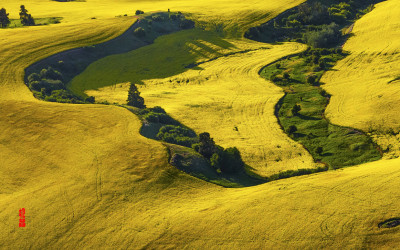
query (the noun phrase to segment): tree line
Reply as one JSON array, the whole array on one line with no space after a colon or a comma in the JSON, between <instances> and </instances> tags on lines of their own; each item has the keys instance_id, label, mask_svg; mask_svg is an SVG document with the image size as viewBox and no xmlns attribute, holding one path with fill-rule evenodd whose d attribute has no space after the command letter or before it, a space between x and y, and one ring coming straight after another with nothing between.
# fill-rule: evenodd
<instances>
[{"instance_id":1,"label":"tree line","mask_svg":"<svg viewBox=\"0 0 400 250\"><path fill-rule=\"evenodd\" d=\"M34 18L30 15L32 14L28 14L28 11L23 4L20 7L19 17L20 15L21 24L24 26L31 26L35 25L35 23ZM0 11L0 27L3 28L7 28L11 22L9 18L9 12L8 14L5 8L1 8Z\"/></svg>"},{"instance_id":2,"label":"tree line","mask_svg":"<svg viewBox=\"0 0 400 250\"><path fill-rule=\"evenodd\" d=\"M236 147L224 148L216 144L207 131L197 135L194 131L175 120L166 113L162 108L157 106L153 108L146 108L143 97L140 96L140 93L135 83L131 83L128 93L127 105L135 107L139 109L139 113L144 120L149 123L156 123L160 125L160 128L156 136L157 139L170 143L192 148L206 159L209 164L218 172L229 174L233 174L245 171L245 164L242 159L239 151ZM171 162L175 162L175 165L179 165L182 157L178 155L173 155Z\"/></svg>"}]
</instances>

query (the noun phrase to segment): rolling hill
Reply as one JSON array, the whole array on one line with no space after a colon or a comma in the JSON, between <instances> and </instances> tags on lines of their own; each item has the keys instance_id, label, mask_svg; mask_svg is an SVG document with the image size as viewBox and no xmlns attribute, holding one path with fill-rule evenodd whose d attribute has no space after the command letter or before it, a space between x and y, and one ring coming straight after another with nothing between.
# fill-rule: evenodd
<instances>
[{"instance_id":1,"label":"rolling hill","mask_svg":"<svg viewBox=\"0 0 400 250\"><path fill-rule=\"evenodd\" d=\"M216 34L196 44L200 49L189 43L188 47L201 52L206 48L219 48L196 58L202 71L191 69L155 79L144 78L143 96L150 105L161 105L177 119L199 131L214 128L216 140L225 145L235 144L248 154L246 161L254 161L254 166L263 155L280 154L282 163L277 162L277 169L304 167L313 164L311 159L298 144L290 140L280 129L273 114L273 107L282 94L281 89L257 76L258 70L265 64L278 58L304 49L302 45L295 43L276 45L259 44L238 38L238 33L258 22L262 22L304 1L196 1L140 1L120 0L116 1L96 0L63 3L40 0L29 0L24 3L32 15L38 17L59 16L64 18L61 24L13 29L0 29L0 206L0 246L7 249L27 248L256 248L395 248L400 244L399 228L379 228L378 223L399 216L399 159L383 160L344 169L282 180L246 188L228 189L191 177L168 164L166 148L160 143L143 137L139 134L141 121L126 109L110 105L66 104L45 102L35 99L24 83L24 69L36 61L68 49L100 43L122 34L135 21L134 10L154 11L170 8L189 13L200 23L210 21L204 34L194 34L199 39L207 36L208 32L218 32L219 22L226 26L222 33L227 36L220 40ZM396 30L398 24L396 0L387 0L357 22L354 29L355 36L344 46L353 53L338 64L336 70L325 76L326 88L333 96L330 106L337 107L335 98L360 105L365 105L342 95L349 92L349 84L336 88L335 73L348 77L356 73L348 64L366 64L360 55L381 60L396 59ZM123 93L112 89L112 84L121 83L123 88L124 78L115 82L99 85L100 89L81 88L116 101L123 100ZM327 114L333 122L343 124L350 120L352 126L364 129L356 115L352 119L335 118L336 109L328 108ZM16 17L19 4L12 0L3 0L2 5ZM26 228L18 228L19 208L26 208ZM389 81L395 78L396 64L391 62L386 64L392 71L384 80ZM366 33L373 33L377 37L386 37L384 46L369 37ZM370 81L368 86L384 92L383 83ZM390 109L379 109L379 115L396 118ZM210 40L233 44L229 49L212 44ZM152 45L155 51L164 46L162 37ZM267 152L277 143L281 144L281 151ZM368 98L371 92L358 91L360 98ZM366 67L361 68L373 78L372 69ZM198 112L185 116L184 112L199 108ZM261 163L256 170L260 173L267 171ZM396 96L387 94L392 98L384 98L394 103ZM189 84L176 84L188 78ZM198 101L195 106L190 107L190 100ZM236 134L232 126L237 126L240 135ZM292 160L291 154L303 153ZM185 36L191 31L174 34ZM197 116L210 116L201 121ZM382 18L391 22L373 21ZM212 61L206 61L215 56L219 58ZM252 152L259 158L251 159ZM127 13L128 17L115 17ZM362 82L355 79L354 85Z\"/></svg>"}]
</instances>

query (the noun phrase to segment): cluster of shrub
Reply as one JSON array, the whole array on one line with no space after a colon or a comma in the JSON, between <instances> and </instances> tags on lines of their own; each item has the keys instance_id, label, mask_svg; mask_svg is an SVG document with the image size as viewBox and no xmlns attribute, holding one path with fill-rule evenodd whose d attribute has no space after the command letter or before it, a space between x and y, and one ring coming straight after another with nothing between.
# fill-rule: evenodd
<instances>
[{"instance_id":1,"label":"cluster of shrub","mask_svg":"<svg viewBox=\"0 0 400 250\"><path fill-rule=\"evenodd\" d=\"M319 76L315 73L323 71L329 69L332 65L327 62L322 56L330 55L344 56L342 49L338 48L313 48L309 47L303 52L298 55L301 58L303 58L305 63L312 68L311 74L308 74L305 79L307 83L315 86L319 85ZM280 70L271 75L269 79L275 83L279 85L286 85L290 84L290 76L288 72L283 72L282 76L278 75L283 71L281 63L277 62L275 65L276 68Z\"/></svg>"},{"instance_id":2,"label":"cluster of shrub","mask_svg":"<svg viewBox=\"0 0 400 250\"><path fill-rule=\"evenodd\" d=\"M60 71L56 70L49 66L49 67L43 69L38 73L34 73L30 74L27 78L27 84L33 93L36 98L52 102L71 103L94 103L96 99L92 96L83 100L83 99L75 95L67 89L65 84L63 80L63 77Z\"/></svg>"},{"instance_id":3,"label":"cluster of shrub","mask_svg":"<svg viewBox=\"0 0 400 250\"><path fill-rule=\"evenodd\" d=\"M267 177L267 181L271 181L288 178L298 176L307 175L315 173L323 172L328 170L330 168L327 166L323 166L325 167L320 167L312 169L305 169L291 170L280 172L271 176Z\"/></svg>"},{"instance_id":4,"label":"cluster of shrub","mask_svg":"<svg viewBox=\"0 0 400 250\"><path fill-rule=\"evenodd\" d=\"M156 136L157 139L170 143L192 148L210 162L211 166L215 168L218 171L229 174L236 173L243 170L245 166L240 154L239 150L235 147L224 149L223 147L216 145L214 141L207 132L201 133L198 137L194 131L183 125L168 115L165 110L158 106L151 108L146 108L144 101L134 83L131 83L130 89L128 95L128 105L139 108L138 114L148 123L156 123L161 125ZM172 162L174 161L179 162L179 159L173 159Z\"/></svg>"},{"instance_id":5,"label":"cluster of shrub","mask_svg":"<svg viewBox=\"0 0 400 250\"><path fill-rule=\"evenodd\" d=\"M326 48L334 46L340 41L342 35L340 30L351 21L371 10L374 4L383 0L342 0L338 3L337 1L318 1L311 0L296 7L290 10L270 21L257 27L253 27L245 33L245 37L255 40L268 42L285 41L292 41L303 42L315 48Z\"/></svg>"},{"instance_id":6,"label":"cluster of shrub","mask_svg":"<svg viewBox=\"0 0 400 250\"><path fill-rule=\"evenodd\" d=\"M21 24L25 26L31 26L35 25L35 23L34 18L30 15L32 14L28 14L28 11L23 4L20 7L19 17L20 15ZM1 8L3 9L0 9L0 27L2 28L6 28L10 24L9 13L8 14L5 8Z\"/></svg>"},{"instance_id":7,"label":"cluster of shrub","mask_svg":"<svg viewBox=\"0 0 400 250\"><path fill-rule=\"evenodd\" d=\"M192 145L192 148L199 153L208 160L215 169L220 172L230 174L236 173L244 171L245 164L242 159L239 151L236 147L224 148L220 146L215 144L213 138L211 138L209 133L206 132L199 134L199 142Z\"/></svg>"},{"instance_id":8,"label":"cluster of shrub","mask_svg":"<svg viewBox=\"0 0 400 250\"><path fill-rule=\"evenodd\" d=\"M156 14L151 16L151 20L146 20L144 19L140 21L144 24L134 30L134 35L140 38L145 37L148 32L148 27L152 27L150 26L154 23L161 23L169 21L176 22L181 29L190 29L195 27L195 22L191 20L186 19L182 13L180 12L174 13L170 13L168 10L168 14ZM140 15L145 13L144 12L140 10L136 10L136 15ZM162 33L163 29L159 28L157 29Z\"/></svg>"},{"instance_id":9,"label":"cluster of shrub","mask_svg":"<svg viewBox=\"0 0 400 250\"><path fill-rule=\"evenodd\" d=\"M144 108L140 109L138 114L148 123L155 123L161 125L156 136L157 139L173 144L182 145L180 146L190 147L194 144L198 142L197 134L192 130L181 124L166 113L165 110L158 106L151 108Z\"/></svg>"}]
</instances>

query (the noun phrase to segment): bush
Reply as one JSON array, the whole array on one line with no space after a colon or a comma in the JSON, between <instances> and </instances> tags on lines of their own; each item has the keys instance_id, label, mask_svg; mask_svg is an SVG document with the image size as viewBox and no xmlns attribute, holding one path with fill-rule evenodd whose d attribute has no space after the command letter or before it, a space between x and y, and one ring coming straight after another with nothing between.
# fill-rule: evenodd
<instances>
[{"instance_id":1,"label":"bush","mask_svg":"<svg viewBox=\"0 0 400 250\"><path fill-rule=\"evenodd\" d=\"M245 32L245 37L253 40L257 40L260 36L260 32L258 28L257 27L253 27L251 28Z\"/></svg>"},{"instance_id":2,"label":"bush","mask_svg":"<svg viewBox=\"0 0 400 250\"><path fill-rule=\"evenodd\" d=\"M195 27L195 22L191 20L185 19L183 20L182 20L180 24L180 28L185 29L190 29Z\"/></svg>"},{"instance_id":3,"label":"bush","mask_svg":"<svg viewBox=\"0 0 400 250\"><path fill-rule=\"evenodd\" d=\"M171 165L175 166L176 167L180 167L181 165L182 160L184 160L184 157L180 154L173 154L173 156L172 156L170 161Z\"/></svg>"},{"instance_id":4,"label":"bush","mask_svg":"<svg viewBox=\"0 0 400 250\"><path fill-rule=\"evenodd\" d=\"M141 10L136 10L135 14L138 15L144 14L145 13Z\"/></svg>"},{"instance_id":5,"label":"bush","mask_svg":"<svg viewBox=\"0 0 400 250\"><path fill-rule=\"evenodd\" d=\"M309 46L316 48L325 48L335 44L338 42L341 35L341 33L337 24L333 23L329 25L324 25L321 30L315 31L311 31L304 33L303 38Z\"/></svg>"},{"instance_id":6,"label":"bush","mask_svg":"<svg viewBox=\"0 0 400 250\"><path fill-rule=\"evenodd\" d=\"M146 36L146 32L145 31L142 27L139 27L134 30L134 35L137 37L142 37Z\"/></svg>"},{"instance_id":7,"label":"bush","mask_svg":"<svg viewBox=\"0 0 400 250\"><path fill-rule=\"evenodd\" d=\"M161 113L166 114L166 111L162 108L160 106L156 106L152 108L150 108L148 109L155 113Z\"/></svg>"},{"instance_id":8,"label":"bush","mask_svg":"<svg viewBox=\"0 0 400 250\"><path fill-rule=\"evenodd\" d=\"M56 90L63 89L65 88L63 83L60 80L44 79L40 81L34 81L30 82L29 86L31 90L41 91L43 87L46 91L46 93L51 93L51 91Z\"/></svg>"},{"instance_id":9,"label":"bush","mask_svg":"<svg viewBox=\"0 0 400 250\"><path fill-rule=\"evenodd\" d=\"M168 125L164 125L159 131L157 135L157 138L166 142L180 145L188 147L191 147L194 143L198 142L195 132L187 128L185 128L180 126Z\"/></svg>"},{"instance_id":10,"label":"bush","mask_svg":"<svg viewBox=\"0 0 400 250\"><path fill-rule=\"evenodd\" d=\"M283 78L287 80L291 77L290 76L288 72L284 72L283 74Z\"/></svg>"},{"instance_id":11,"label":"bush","mask_svg":"<svg viewBox=\"0 0 400 250\"><path fill-rule=\"evenodd\" d=\"M319 2L315 2L312 4L306 4L308 3L303 4L298 7L298 16L300 21L304 24L308 24L319 25L324 24L328 21L330 20L328 11L327 7L323 5Z\"/></svg>"},{"instance_id":12,"label":"bush","mask_svg":"<svg viewBox=\"0 0 400 250\"><path fill-rule=\"evenodd\" d=\"M287 130L287 133L290 135L295 134L293 133L297 132L298 129L297 128L295 125L292 125L290 126L289 127Z\"/></svg>"},{"instance_id":13,"label":"bush","mask_svg":"<svg viewBox=\"0 0 400 250\"><path fill-rule=\"evenodd\" d=\"M146 116L145 114L143 118L147 121L151 123L159 123L159 118L157 113L149 112L151 113L147 113Z\"/></svg>"},{"instance_id":14,"label":"bush","mask_svg":"<svg viewBox=\"0 0 400 250\"><path fill-rule=\"evenodd\" d=\"M178 20L179 18L179 16L175 14L171 14L170 17L171 20Z\"/></svg>"},{"instance_id":15,"label":"bush","mask_svg":"<svg viewBox=\"0 0 400 250\"><path fill-rule=\"evenodd\" d=\"M213 138L211 138L209 133L205 132L199 135L199 144L197 147L199 153L205 157L205 158L210 159L214 153L216 153L218 148L217 147L214 142Z\"/></svg>"},{"instance_id":16,"label":"bush","mask_svg":"<svg viewBox=\"0 0 400 250\"><path fill-rule=\"evenodd\" d=\"M90 96L86 98L85 97L85 102L90 103L95 103L95 97L94 96Z\"/></svg>"},{"instance_id":17,"label":"bush","mask_svg":"<svg viewBox=\"0 0 400 250\"><path fill-rule=\"evenodd\" d=\"M324 61L322 61L324 60L320 61L318 65L320 69L324 70L326 67L326 65Z\"/></svg>"},{"instance_id":18,"label":"bush","mask_svg":"<svg viewBox=\"0 0 400 250\"><path fill-rule=\"evenodd\" d=\"M66 90L62 89L58 89L60 90L53 90L48 98L53 99L58 102L64 102L62 103L69 102L75 103L77 102L77 98L70 92Z\"/></svg>"},{"instance_id":19,"label":"bush","mask_svg":"<svg viewBox=\"0 0 400 250\"><path fill-rule=\"evenodd\" d=\"M316 154L321 155L323 151L323 148L320 146L316 148L315 151Z\"/></svg>"},{"instance_id":20,"label":"bush","mask_svg":"<svg viewBox=\"0 0 400 250\"><path fill-rule=\"evenodd\" d=\"M46 69L42 69L40 73L40 77L43 79L48 79L64 81L63 80L62 74L59 71L55 70L51 67L50 66Z\"/></svg>"},{"instance_id":21,"label":"bush","mask_svg":"<svg viewBox=\"0 0 400 250\"><path fill-rule=\"evenodd\" d=\"M36 73L33 73L29 75L28 78L27 77L29 83L36 81L40 81L41 80L41 76L40 75Z\"/></svg>"},{"instance_id":22,"label":"bush","mask_svg":"<svg viewBox=\"0 0 400 250\"><path fill-rule=\"evenodd\" d=\"M321 91L319 92L321 96L326 97L328 97L329 96L327 92L325 91L327 90L321 89Z\"/></svg>"},{"instance_id":23,"label":"bush","mask_svg":"<svg viewBox=\"0 0 400 250\"><path fill-rule=\"evenodd\" d=\"M164 18L160 15L154 15L153 17L152 15L152 20L156 22L160 22L164 21Z\"/></svg>"},{"instance_id":24,"label":"bush","mask_svg":"<svg viewBox=\"0 0 400 250\"><path fill-rule=\"evenodd\" d=\"M156 112L155 112L152 111L145 114L144 114L143 118L147 121L153 123L158 123L172 125L176 125L180 124L167 114L166 113Z\"/></svg>"},{"instance_id":25,"label":"bush","mask_svg":"<svg viewBox=\"0 0 400 250\"><path fill-rule=\"evenodd\" d=\"M308 83L312 85L313 85L317 82L316 81L317 76L315 75L309 75L309 77L308 75L306 79L307 83Z\"/></svg>"},{"instance_id":26,"label":"bush","mask_svg":"<svg viewBox=\"0 0 400 250\"><path fill-rule=\"evenodd\" d=\"M297 115L300 110L301 110L301 106L297 104L295 104L292 109L291 111L293 115Z\"/></svg>"},{"instance_id":27,"label":"bush","mask_svg":"<svg viewBox=\"0 0 400 250\"><path fill-rule=\"evenodd\" d=\"M216 169L221 171L221 172L230 174L238 172L242 170L243 170L245 164L244 163L241 157L239 150L235 147L231 147L231 148L224 149L220 148L211 156L210 161L211 165Z\"/></svg>"}]
</instances>

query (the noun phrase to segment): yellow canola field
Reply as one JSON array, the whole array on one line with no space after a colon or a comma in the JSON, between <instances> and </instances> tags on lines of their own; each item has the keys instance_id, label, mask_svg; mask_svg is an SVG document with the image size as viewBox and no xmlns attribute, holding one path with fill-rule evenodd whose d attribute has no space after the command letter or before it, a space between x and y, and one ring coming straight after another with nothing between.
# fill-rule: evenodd
<instances>
[{"instance_id":1,"label":"yellow canola field","mask_svg":"<svg viewBox=\"0 0 400 250\"><path fill-rule=\"evenodd\" d=\"M376 5L375 9L356 22L353 31L354 35L345 44L343 49L352 53L347 57L338 63L333 70L326 73L320 81L327 83L323 87L333 96L326 110L326 115L333 123L353 127L367 131L377 130L378 134L386 133L391 128L397 133L400 129L400 81L394 81L400 74L400 6L397 0L389 0ZM378 141L384 148L388 147L392 150L392 154L400 155L399 138L380 135Z\"/></svg>"},{"instance_id":2,"label":"yellow canola field","mask_svg":"<svg viewBox=\"0 0 400 250\"><path fill-rule=\"evenodd\" d=\"M66 49L97 43L119 35L132 24L133 19L110 18L130 6L154 6L154 1L140 2L144 5L120 1L91 1L80 3L59 3L47 1L27 0L25 4L32 14L41 13L36 16L49 16L55 8L65 15L67 23L49 26L0 31L0 246L7 249L86 248L98 249L103 248L235 248L239 249L262 248L395 248L400 244L399 228L379 229L376 225L383 220L399 216L399 160L381 161L341 170L289 179L243 189L225 189L186 175L166 164L166 150L157 142L139 136L140 121L125 109L101 105L72 105L42 102L35 99L23 83L23 69L37 60ZM19 208L26 208L26 228L18 228ZM3 0L4 7L20 5L13 0ZM227 9L234 5L232 1L226 1ZM190 2L176 1L177 5ZM254 1L242 2L249 5ZM167 1L161 1L157 8ZM94 21L90 16L98 16Z\"/></svg>"},{"instance_id":3,"label":"yellow canola field","mask_svg":"<svg viewBox=\"0 0 400 250\"><path fill-rule=\"evenodd\" d=\"M228 41L244 51L249 49L250 52L240 52L213 60L199 65L199 69L192 69L181 74L166 78L145 81L145 86L139 88L148 106L161 106L176 119L200 133L205 131L209 132L218 144L224 147L238 147L245 162L261 175L268 176L281 171L303 168L314 168L315 164L312 158L303 147L286 136L280 127L274 113L274 108L276 104L283 95L282 89L260 77L258 71L265 65L284 56L304 50L305 46L293 43L288 43L283 45L267 46L263 44L243 41ZM113 102L126 103L127 91L130 84L121 84L116 86L106 87L92 91L86 91L87 95L93 95L99 100L103 99ZM106 59L99 63L108 64L108 60Z\"/></svg>"},{"instance_id":4,"label":"yellow canola field","mask_svg":"<svg viewBox=\"0 0 400 250\"><path fill-rule=\"evenodd\" d=\"M305 1L306 0L270 0L267 2L263 0L253 0L249 1L233 0L200 0L196 1L174 0L157 0L153 1L147 0L93 0L64 2L60 2L48 0L27 0L23 2L19 2L14 0L2 0L0 4L7 9L10 14L10 18L18 19L19 8L22 3L34 17L46 17L53 16L64 17L63 22L70 23L84 22L93 18L99 19L110 18L126 14L132 16L138 9L145 12L166 11L169 9L172 11L180 11L189 14L203 26L209 29L218 30L221 34L231 36L241 36L248 28L264 22L276 15Z\"/></svg>"}]
</instances>

